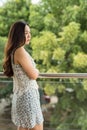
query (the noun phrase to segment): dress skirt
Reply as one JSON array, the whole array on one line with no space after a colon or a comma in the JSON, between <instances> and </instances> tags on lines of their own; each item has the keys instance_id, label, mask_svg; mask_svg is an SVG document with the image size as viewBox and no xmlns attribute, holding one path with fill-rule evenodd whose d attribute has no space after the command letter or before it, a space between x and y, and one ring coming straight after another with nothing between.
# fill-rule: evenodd
<instances>
[{"instance_id":1,"label":"dress skirt","mask_svg":"<svg viewBox=\"0 0 87 130\"><path fill-rule=\"evenodd\" d=\"M15 125L19 127L28 128L33 128L36 124L40 124L43 123L43 117L40 104L40 98L39 94L38 89L31 88L25 92L21 95L19 96L18 94L14 93L13 95L12 104L12 108L11 112L12 116L12 120Z\"/></svg>"}]
</instances>

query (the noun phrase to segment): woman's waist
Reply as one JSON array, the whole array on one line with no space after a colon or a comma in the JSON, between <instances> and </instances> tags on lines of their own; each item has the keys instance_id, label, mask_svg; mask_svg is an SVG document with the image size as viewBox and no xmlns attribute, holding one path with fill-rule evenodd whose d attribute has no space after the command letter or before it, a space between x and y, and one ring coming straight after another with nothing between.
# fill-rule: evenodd
<instances>
[{"instance_id":1,"label":"woman's waist","mask_svg":"<svg viewBox=\"0 0 87 130\"><path fill-rule=\"evenodd\" d=\"M25 83L20 82L22 83L14 83L13 88L13 92L24 91L25 91L31 88L36 89L38 89L38 85L37 82L31 83L33 82L27 82L27 84Z\"/></svg>"},{"instance_id":2,"label":"woman's waist","mask_svg":"<svg viewBox=\"0 0 87 130\"><path fill-rule=\"evenodd\" d=\"M39 93L38 87L37 89L35 88L30 88L23 91L18 90L20 91L14 91L13 93L13 97L15 97L15 96L19 98L20 97L27 94L28 93L36 92ZM34 95L33 94L33 96L34 96Z\"/></svg>"},{"instance_id":3,"label":"woman's waist","mask_svg":"<svg viewBox=\"0 0 87 130\"><path fill-rule=\"evenodd\" d=\"M24 87L18 88L13 87L13 93L20 95L23 95L21 94L25 93L30 90L38 90L38 87L30 86L28 86L25 88L26 87L22 88Z\"/></svg>"}]
</instances>

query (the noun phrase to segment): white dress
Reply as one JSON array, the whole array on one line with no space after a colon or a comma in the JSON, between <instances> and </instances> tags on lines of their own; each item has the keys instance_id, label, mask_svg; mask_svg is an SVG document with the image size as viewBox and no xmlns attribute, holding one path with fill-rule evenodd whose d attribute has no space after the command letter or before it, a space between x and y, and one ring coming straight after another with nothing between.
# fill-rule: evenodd
<instances>
[{"instance_id":1,"label":"white dress","mask_svg":"<svg viewBox=\"0 0 87 130\"><path fill-rule=\"evenodd\" d=\"M13 61L13 53L12 55L12 66L14 74L13 79L13 95L12 104L12 108L11 112L12 118L13 123L17 126L20 126L24 128L32 128L37 124L41 124L43 121L43 117L40 104L40 98L38 89L38 85L36 81L37 80L33 80L29 79L29 78L23 69L19 64L14 64ZM32 63L35 68L35 63L31 56L29 55L31 58Z\"/></svg>"}]
</instances>

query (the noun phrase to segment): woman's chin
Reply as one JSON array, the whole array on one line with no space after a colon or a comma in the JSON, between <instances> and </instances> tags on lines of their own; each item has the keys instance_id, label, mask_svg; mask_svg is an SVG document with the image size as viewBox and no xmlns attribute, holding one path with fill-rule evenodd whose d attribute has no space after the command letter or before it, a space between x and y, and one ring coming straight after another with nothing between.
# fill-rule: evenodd
<instances>
[{"instance_id":1,"label":"woman's chin","mask_svg":"<svg viewBox=\"0 0 87 130\"><path fill-rule=\"evenodd\" d=\"M29 43L29 41L24 44L28 45Z\"/></svg>"}]
</instances>

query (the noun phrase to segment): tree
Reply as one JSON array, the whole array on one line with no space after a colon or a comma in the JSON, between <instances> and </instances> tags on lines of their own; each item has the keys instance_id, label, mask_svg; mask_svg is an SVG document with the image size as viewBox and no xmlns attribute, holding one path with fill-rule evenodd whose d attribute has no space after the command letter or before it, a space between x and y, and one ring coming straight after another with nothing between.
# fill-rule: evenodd
<instances>
[{"instance_id":1,"label":"tree","mask_svg":"<svg viewBox=\"0 0 87 130\"><path fill-rule=\"evenodd\" d=\"M3 71L2 65L3 61L4 53L3 54L5 45L7 38L6 37L2 38L4 37L0 37L0 72Z\"/></svg>"},{"instance_id":2,"label":"tree","mask_svg":"<svg viewBox=\"0 0 87 130\"><path fill-rule=\"evenodd\" d=\"M33 37L34 37L40 34L38 33L40 32L43 30L44 26L44 15L42 10L41 12L41 8L40 5L31 5L30 8L30 13L31 11L29 18L29 22L31 30L32 36Z\"/></svg>"},{"instance_id":3,"label":"tree","mask_svg":"<svg viewBox=\"0 0 87 130\"><path fill-rule=\"evenodd\" d=\"M1 9L0 7L0 28L1 32L0 30L0 36L7 36L8 35L8 31L12 23L13 23L17 20L24 20L28 22L29 22L30 9L31 1L29 0L30 1L24 0L12 0L14 1L10 0L7 2L6 2L4 6L3 5Z\"/></svg>"},{"instance_id":4,"label":"tree","mask_svg":"<svg viewBox=\"0 0 87 130\"><path fill-rule=\"evenodd\" d=\"M81 0L76 1L74 0L71 1L67 0L58 1L60 0L52 0L48 1L44 0L42 2L42 6L45 13L44 20L44 31L40 32L39 36L32 38L31 45L33 50L32 54L38 64L38 68L39 68L41 72L71 72L86 73L87 71L87 62L86 64L87 58L87 33L86 29L87 25L86 18L87 10L86 12L87 4L87 3L83 3L85 2ZM56 123L57 125L57 129L60 130L64 130L77 129L86 130L87 128L87 118L86 105L87 97L86 80L78 79L70 79L66 80L61 80L61 84L59 81L57 86L49 83L45 84L44 88L49 95L53 94L56 90L56 95L58 96L59 100L59 101L56 105L55 111L54 112L54 116L52 119L52 123ZM70 125L66 125L67 123L72 124ZM63 83L66 82L68 83Z\"/></svg>"}]
</instances>

